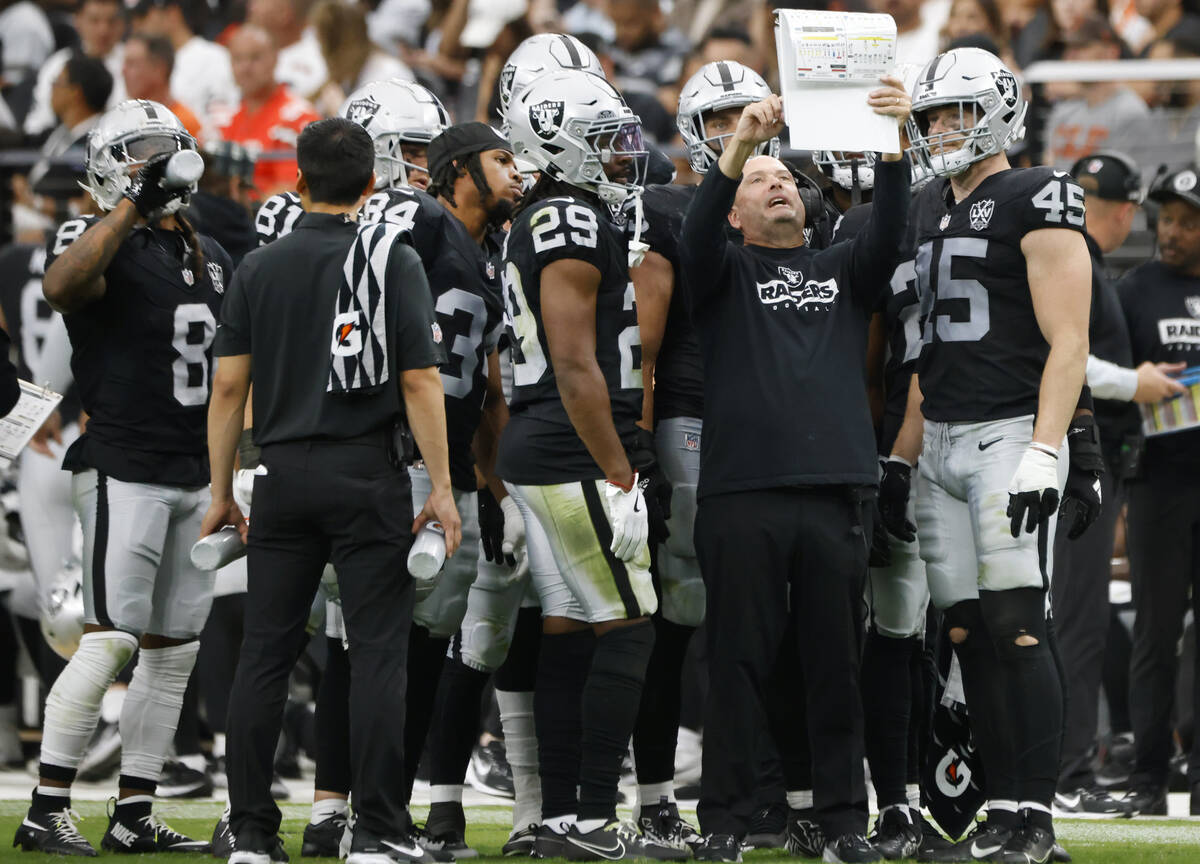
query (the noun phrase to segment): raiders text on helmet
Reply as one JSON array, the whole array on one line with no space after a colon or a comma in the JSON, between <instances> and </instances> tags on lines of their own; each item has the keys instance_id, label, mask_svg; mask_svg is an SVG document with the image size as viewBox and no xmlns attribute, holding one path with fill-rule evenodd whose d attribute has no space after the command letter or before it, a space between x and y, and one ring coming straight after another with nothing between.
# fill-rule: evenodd
<instances>
[{"instance_id":1,"label":"raiders text on helmet","mask_svg":"<svg viewBox=\"0 0 1200 864\"><path fill-rule=\"evenodd\" d=\"M717 161L729 135L706 136L703 120L707 114L729 108L740 108L768 97L772 93L765 81L751 69L734 61L718 61L705 64L682 87L676 121L680 133L688 149L689 161L694 172L704 173ZM781 146L777 137L756 147L756 153L777 156Z\"/></svg>"},{"instance_id":2,"label":"raiders text on helmet","mask_svg":"<svg viewBox=\"0 0 1200 864\"><path fill-rule=\"evenodd\" d=\"M395 78L370 83L353 92L342 106L339 113L344 117L362 125L373 139L375 151L376 189L408 184L408 170L425 170L403 160L401 142L427 146L450 122L449 116L439 99L431 92L420 85L400 79Z\"/></svg>"}]
</instances>

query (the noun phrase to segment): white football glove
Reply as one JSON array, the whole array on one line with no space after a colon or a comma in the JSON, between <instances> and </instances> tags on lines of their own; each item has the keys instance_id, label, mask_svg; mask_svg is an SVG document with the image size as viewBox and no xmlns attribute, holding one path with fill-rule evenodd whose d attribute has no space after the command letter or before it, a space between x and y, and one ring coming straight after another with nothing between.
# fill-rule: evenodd
<instances>
[{"instance_id":1,"label":"white football glove","mask_svg":"<svg viewBox=\"0 0 1200 864\"><path fill-rule=\"evenodd\" d=\"M1009 492L1010 496L1007 514L1011 518L1010 530L1014 538L1020 535L1022 521L1026 522L1024 532L1032 533L1055 512L1059 502L1057 453L1047 445L1033 441L1024 454L1010 484Z\"/></svg>"},{"instance_id":2,"label":"white football glove","mask_svg":"<svg viewBox=\"0 0 1200 864\"><path fill-rule=\"evenodd\" d=\"M245 518L249 519L254 482L255 469L242 468L234 472L232 491L235 502Z\"/></svg>"},{"instance_id":3,"label":"white football glove","mask_svg":"<svg viewBox=\"0 0 1200 864\"><path fill-rule=\"evenodd\" d=\"M645 501L637 473L635 472L631 489L627 491L621 487L610 482L606 482L605 488L609 517L612 528L613 538L610 549L619 558L624 561L631 561L638 557L647 542L649 527Z\"/></svg>"},{"instance_id":4,"label":"white football glove","mask_svg":"<svg viewBox=\"0 0 1200 864\"><path fill-rule=\"evenodd\" d=\"M515 560L509 579L509 585L523 578L529 569L528 552L526 542L526 527L518 506L512 496L508 495L500 501L500 507L503 513L504 520L502 550L506 560Z\"/></svg>"}]
</instances>

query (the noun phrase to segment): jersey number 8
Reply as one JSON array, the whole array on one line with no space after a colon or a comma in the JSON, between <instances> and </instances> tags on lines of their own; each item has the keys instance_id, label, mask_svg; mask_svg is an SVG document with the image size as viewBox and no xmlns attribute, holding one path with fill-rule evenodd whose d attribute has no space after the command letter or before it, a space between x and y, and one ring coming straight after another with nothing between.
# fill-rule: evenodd
<instances>
[{"instance_id":1,"label":"jersey number 8","mask_svg":"<svg viewBox=\"0 0 1200 864\"><path fill-rule=\"evenodd\" d=\"M210 384L210 362L207 352L214 339L216 328L215 319L209 307L201 302L179 305L175 310L172 346L178 356L172 363L174 398L183 406L203 406L208 399Z\"/></svg>"}]
</instances>

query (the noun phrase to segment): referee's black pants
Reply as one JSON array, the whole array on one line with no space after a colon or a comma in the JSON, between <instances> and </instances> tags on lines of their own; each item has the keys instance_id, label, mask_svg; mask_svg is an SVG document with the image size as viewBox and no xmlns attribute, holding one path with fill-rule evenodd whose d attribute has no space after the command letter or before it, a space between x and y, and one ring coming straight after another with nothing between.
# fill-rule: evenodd
<instances>
[{"instance_id":1,"label":"referee's black pants","mask_svg":"<svg viewBox=\"0 0 1200 864\"><path fill-rule=\"evenodd\" d=\"M1063 740L1058 785L1059 791L1070 792L1079 787L1090 788L1096 783L1091 763L1096 746L1099 694L1105 650L1111 617L1109 598L1112 553L1116 526L1122 504L1111 470L1101 476L1102 510L1096 521L1077 540L1068 540L1066 530L1056 532L1051 593L1057 645L1063 667L1065 703Z\"/></svg>"},{"instance_id":2,"label":"referee's black pants","mask_svg":"<svg viewBox=\"0 0 1200 864\"><path fill-rule=\"evenodd\" d=\"M243 643L231 695L227 735L227 761L232 827L239 849L266 841L277 833L281 815L270 793L274 752L282 723L288 676L306 640L305 625L326 561L336 567L349 645L350 669L350 741L352 792L358 824L373 836L389 838L407 833L403 753L407 650L415 590L406 568L406 556L413 540L411 491L407 471L392 465L382 444L340 444L301 442L264 446L261 460L270 473L255 477L248 549L248 584Z\"/></svg>"},{"instance_id":3,"label":"referee's black pants","mask_svg":"<svg viewBox=\"0 0 1200 864\"><path fill-rule=\"evenodd\" d=\"M769 489L704 497L699 503L695 529L697 553L705 582L710 686L705 715L702 785L698 813L703 832L744 836L756 799L761 735L770 727L766 706L775 695L795 705L798 718L807 706L807 729L801 719L790 734L810 736L815 812L827 836L866 832L867 802L864 775L863 719L858 676L863 617L863 586L867 571L870 503L864 490L835 486ZM782 671L775 668L789 630L796 635L799 662ZM770 686L779 687L781 692L768 696Z\"/></svg>"},{"instance_id":4,"label":"referee's black pants","mask_svg":"<svg viewBox=\"0 0 1200 864\"><path fill-rule=\"evenodd\" d=\"M1200 478L1195 472L1147 468L1145 480L1130 484L1127 523L1127 542L1135 617L1130 678L1130 709L1136 748L1136 763L1131 785L1166 786L1170 760L1174 748L1171 725L1178 668L1178 644L1189 599L1196 618L1200 622ZM1200 735L1193 737L1188 779L1192 785L1200 782ZM1192 668L1194 708L1200 710L1200 662Z\"/></svg>"}]
</instances>

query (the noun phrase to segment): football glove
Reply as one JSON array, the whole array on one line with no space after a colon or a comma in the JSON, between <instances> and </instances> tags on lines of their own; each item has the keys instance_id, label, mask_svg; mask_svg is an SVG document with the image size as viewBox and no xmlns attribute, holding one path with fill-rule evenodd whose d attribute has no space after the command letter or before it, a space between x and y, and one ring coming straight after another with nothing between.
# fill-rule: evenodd
<instances>
[{"instance_id":1,"label":"football glove","mask_svg":"<svg viewBox=\"0 0 1200 864\"><path fill-rule=\"evenodd\" d=\"M1067 437L1069 448L1069 470L1059 513L1060 528L1066 530L1068 539L1074 540L1081 536L1100 514L1102 506L1102 498L1100 477L1106 471L1094 416L1082 415L1072 420Z\"/></svg>"},{"instance_id":2,"label":"football glove","mask_svg":"<svg viewBox=\"0 0 1200 864\"><path fill-rule=\"evenodd\" d=\"M1020 536L1023 521L1026 533L1033 533L1052 516L1059 502L1057 463L1057 453L1048 445L1033 441L1024 454L1010 483L1008 512L1011 534L1015 538Z\"/></svg>"},{"instance_id":3,"label":"football glove","mask_svg":"<svg viewBox=\"0 0 1200 864\"><path fill-rule=\"evenodd\" d=\"M637 426L633 449L628 455L631 467L642 479L644 497L646 501L649 526L649 538L656 542L663 542L671 535L667 523L671 515L672 488L663 473L657 461L656 445L653 432Z\"/></svg>"},{"instance_id":4,"label":"football glove","mask_svg":"<svg viewBox=\"0 0 1200 864\"><path fill-rule=\"evenodd\" d=\"M606 482L605 489L609 518L612 528L613 537L610 548L614 555L626 562L636 559L647 544L649 529L647 509L642 482L635 471L631 487L627 490L611 482Z\"/></svg>"},{"instance_id":5,"label":"football glove","mask_svg":"<svg viewBox=\"0 0 1200 864\"><path fill-rule=\"evenodd\" d=\"M502 499L499 505L504 517L503 532L501 549L506 564L512 568L510 579L510 584L522 578L529 570L528 550L526 543L526 530L523 517L514 499L509 495Z\"/></svg>"},{"instance_id":6,"label":"football glove","mask_svg":"<svg viewBox=\"0 0 1200 864\"><path fill-rule=\"evenodd\" d=\"M173 153L165 152L156 155L147 160L133 177L124 193L124 197L129 199L143 218L148 220L170 202L187 194L190 188L186 186L165 189L162 184L168 163Z\"/></svg>"},{"instance_id":7,"label":"football glove","mask_svg":"<svg viewBox=\"0 0 1200 864\"><path fill-rule=\"evenodd\" d=\"M244 468L234 471L232 491L235 502L245 518L249 518L251 506L255 473L255 469Z\"/></svg>"},{"instance_id":8,"label":"football glove","mask_svg":"<svg viewBox=\"0 0 1200 864\"><path fill-rule=\"evenodd\" d=\"M882 471L878 501L878 509L880 520L889 533L906 542L913 542L916 537L916 525L907 518L907 504L911 491L912 473L913 467L902 458L891 455L886 461L881 461Z\"/></svg>"},{"instance_id":9,"label":"football glove","mask_svg":"<svg viewBox=\"0 0 1200 864\"><path fill-rule=\"evenodd\" d=\"M494 563L504 563L503 551L504 529L504 514L490 489L485 487L478 490L478 518L480 530L481 547L486 561Z\"/></svg>"}]
</instances>

